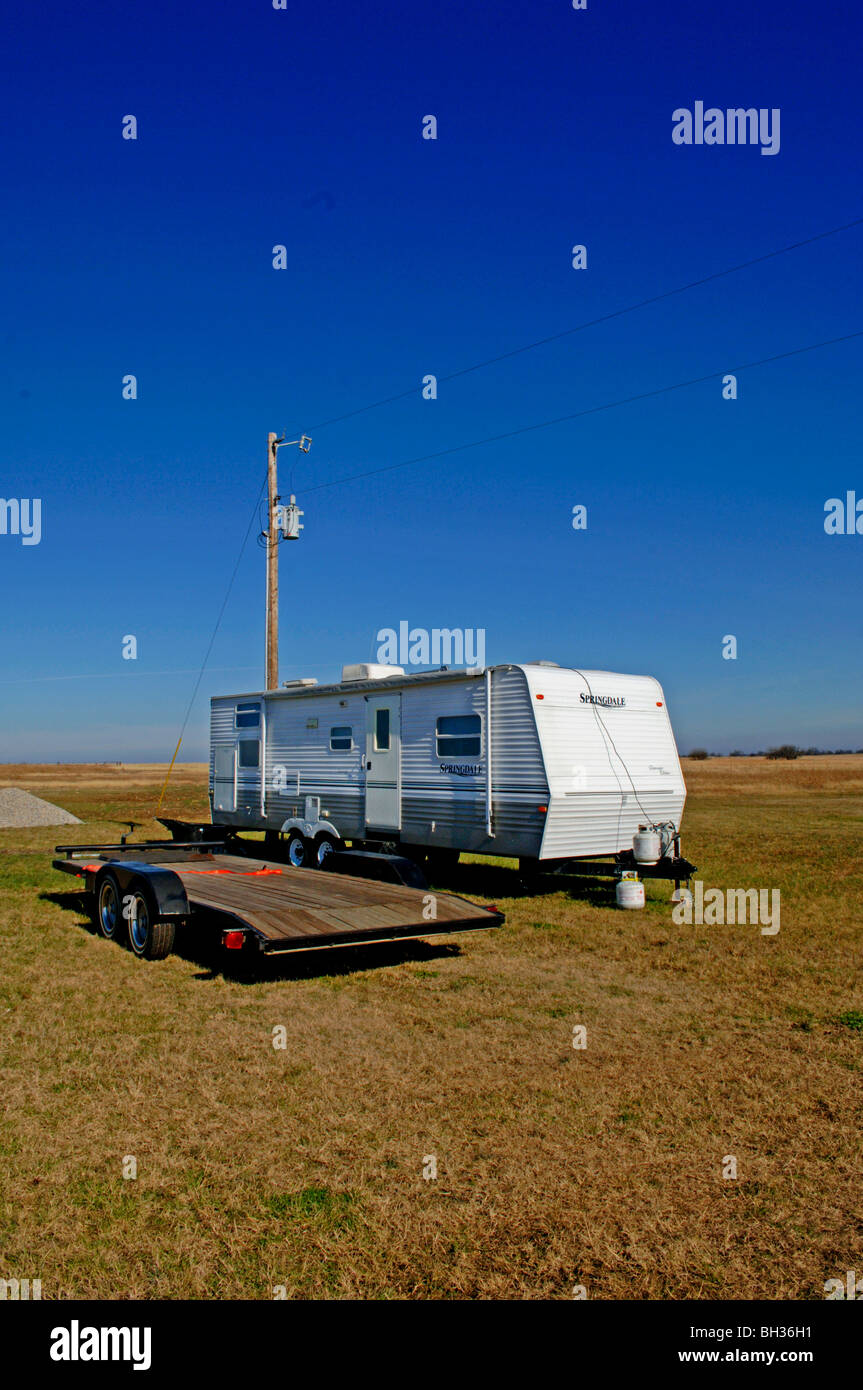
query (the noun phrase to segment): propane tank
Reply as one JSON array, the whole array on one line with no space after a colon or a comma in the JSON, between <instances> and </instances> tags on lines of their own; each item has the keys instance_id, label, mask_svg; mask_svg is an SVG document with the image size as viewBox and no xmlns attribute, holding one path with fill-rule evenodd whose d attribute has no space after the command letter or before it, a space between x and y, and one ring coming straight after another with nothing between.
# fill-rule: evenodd
<instances>
[{"instance_id":1,"label":"propane tank","mask_svg":"<svg viewBox=\"0 0 863 1390\"><path fill-rule=\"evenodd\" d=\"M653 829L638 831L633 838L633 853L636 863L651 865L658 863L662 850L662 842L660 833Z\"/></svg>"},{"instance_id":2,"label":"propane tank","mask_svg":"<svg viewBox=\"0 0 863 1390\"><path fill-rule=\"evenodd\" d=\"M637 874L627 872L622 875L616 884L616 902L619 907L629 909L642 909L645 905L645 895L644 884L638 879Z\"/></svg>"}]
</instances>

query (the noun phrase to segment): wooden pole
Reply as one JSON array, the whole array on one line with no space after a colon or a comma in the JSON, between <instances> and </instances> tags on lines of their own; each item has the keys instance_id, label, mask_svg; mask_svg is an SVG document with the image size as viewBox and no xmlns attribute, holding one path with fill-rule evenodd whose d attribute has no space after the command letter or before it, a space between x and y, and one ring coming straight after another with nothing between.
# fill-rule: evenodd
<instances>
[{"instance_id":1,"label":"wooden pole","mask_svg":"<svg viewBox=\"0 0 863 1390\"><path fill-rule=\"evenodd\" d=\"M277 434L271 431L268 436L268 521L266 651L266 690L277 690L279 681L278 642L278 535L276 505L277 491Z\"/></svg>"}]
</instances>

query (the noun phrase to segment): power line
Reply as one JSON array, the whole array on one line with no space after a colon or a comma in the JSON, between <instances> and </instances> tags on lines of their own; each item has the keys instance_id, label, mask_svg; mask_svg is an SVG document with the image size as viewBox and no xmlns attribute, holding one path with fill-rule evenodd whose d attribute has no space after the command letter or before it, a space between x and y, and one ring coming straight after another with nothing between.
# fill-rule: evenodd
<instances>
[{"instance_id":1,"label":"power line","mask_svg":"<svg viewBox=\"0 0 863 1390\"><path fill-rule=\"evenodd\" d=\"M439 382L447 382L568 337L592 327L615 319L780 256L861 225L863 217L849 222L671 289L561 331L437 378ZM313 425L309 429L317 430L415 395L418 388L414 385L407 390Z\"/></svg>"},{"instance_id":2,"label":"power line","mask_svg":"<svg viewBox=\"0 0 863 1390\"><path fill-rule=\"evenodd\" d=\"M862 337L862 330L730 367L725 367L700 376L558 417L403 461L335 479L304 489L306 494L437 459L571 421L710 381L727 372L736 373ZM181 741L229 599L252 528L258 515L262 496L266 486L266 478L258 494L234 568L207 647L184 718L177 747Z\"/></svg>"},{"instance_id":3,"label":"power line","mask_svg":"<svg viewBox=\"0 0 863 1390\"><path fill-rule=\"evenodd\" d=\"M125 679L132 675L144 678L153 677L176 676L196 673L197 668L176 668L157 671L144 668L131 668L114 672L103 672L81 673L21 678L0 681L0 687L29 683L37 683L103 679ZM230 666L210 669L225 672L258 669L257 666Z\"/></svg>"},{"instance_id":4,"label":"power line","mask_svg":"<svg viewBox=\"0 0 863 1390\"><path fill-rule=\"evenodd\" d=\"M439 377L439 381L450 381L615 319L722 278L861 225L863 217L849 222L650 297L522 346ZM390 465L322 483L304 490L312 492L432 460L562 423L714 379L719 373L713 373L561 417ZM232 574L207 647L183 721L177 748L180 744L242 560L266 486L266 478L262 485L243 539ZM416 386L403 392L319 423L311 428L320 429L414 395ZM858 337L861 333L854 333L766 358L731 369L736 372Z\"/></svg>"},{"instance_id":5,"label":"power line","mask_svg":"<svg viewBox=\"0 0 863 1390\"><path fill-rule=\"evenodd\" d=\"M672 289L644 299L638 302L525 345L437 378L441 381L449 381L580 332L695 288L835 235L861 225L863 218L859 218L827 230ZM508 438L523 432L546 427L559 421L550 421L470 444L464 445L397 464L317 485L305 490L311 492L378 473L409 466L414 463L427 461L486 443ZM266 479L260 490L253 515L240 548L236 564L201 669L192 699L183 724L185 728L194 699L227 604L254 520L255 513L259 513L261 502L266 486ZM320 429L415 394L415 386L408 390L315 425L311 429ZM565 420L578 418L582 415L611 408L666 391L670 391L708 379L717 374L711 372L710 376L664 388L660 391L636 396L561 418ZM797 351L808 351L827 344L817 344ZM764 363L779 358L767 358ZM762 363L748 364L754 366Z\"/></svg>"},{"instance_id":6,"label":"power line","mask_svg":"<svg viewBox=\"0 0 863 1390\"><path fill-rule=\"evenodd\" d=\"M218 614L203 660L199 669L193 690L182 724L177 745L179 749L214 643L234 584L247 543L259 511L262 496L266 486L266 477L265 477L254 506L221 607Z\"/></svg>"},{"instance_id":7,"label":"power line","mask_svg":"<svg viewBox=\"0 0 863 1390\"><path fill-rule=\"evenodd\" d=\"M851 333L735 366L727 366L703 375L534 424L520 427L497 435L459 445L393 464L349 475L303 489L304 495L335 486L444 457L495 442L500 442L526 433L532 432L639 401L648 399L709 381L728 373L732 374L861 337L863 330Z\"/></svg>"}]
</instances>

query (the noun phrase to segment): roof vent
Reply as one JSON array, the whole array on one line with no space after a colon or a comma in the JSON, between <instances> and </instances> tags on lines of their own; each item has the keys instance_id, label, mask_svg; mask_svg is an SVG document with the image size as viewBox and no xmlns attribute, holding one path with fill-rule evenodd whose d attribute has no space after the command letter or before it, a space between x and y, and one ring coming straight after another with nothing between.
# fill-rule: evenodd
<instances>
[{"instance_id":1,"label":"roof vent","mask_svg":"<svg viewBox=\"0 0 863 1390\"><path fill-rule=\"evenodd\" d=\"M553 661L540 659L529 664L538 666L559 668L559 663Z\"/></svg>"},{"instance_id":2,"label":"roof vent","mask_svg":"<svg viewBox=\"0 0 863 1390\"><path fill-rule=\"evenodd\" d=\"M298 679L287 680L282 682L282 688L290 688L309 687L317 685L317 678L296 678Z\"/></svg>"},{"instance_id":3,"label":"roof vent","mask_svg":"<svg viewBox=\"0 0 863 1390\"><path fill-rule=\"evenodd\" d=\"M381 680L394 676L405 675L404 669L400 666L362 663L345 665L342 670L342 683L377 680Z\"/></svg>"}]
</instances>

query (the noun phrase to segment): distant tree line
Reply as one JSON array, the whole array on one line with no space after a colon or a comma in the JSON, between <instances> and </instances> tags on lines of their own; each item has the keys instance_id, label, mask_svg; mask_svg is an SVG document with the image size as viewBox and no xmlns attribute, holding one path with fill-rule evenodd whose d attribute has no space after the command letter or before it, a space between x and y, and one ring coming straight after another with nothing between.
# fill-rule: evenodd
<instances>
[{"instance_id":1,"label":"distant tree line","mask_svg":"<svg viewBox=\"0 0 863 1390\"><path fill-rule=\"evenodd\" d=\"M734 750L727 756L736 757L764 757L772 760L785 759L793 759L804 756L833 756L853 754L863 754L863 748L854 749L821 749L814 747L802 748L789 744L783 745L747 754L739 750ZM722 754L710 752L702 748L697 748L690 751L687 756L691 760L701 761L709 758L726 756Z\"/></svg>"}]
</instances>

